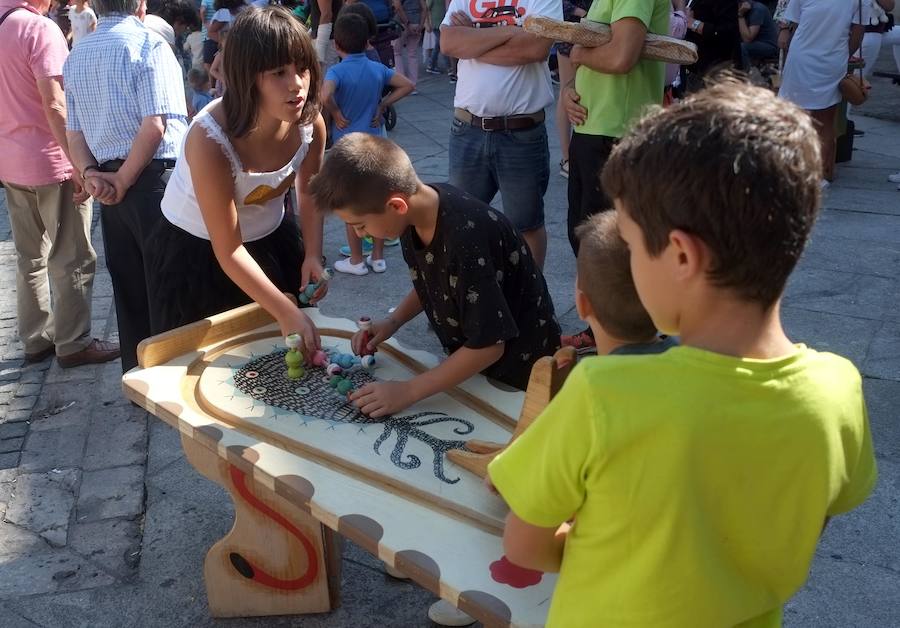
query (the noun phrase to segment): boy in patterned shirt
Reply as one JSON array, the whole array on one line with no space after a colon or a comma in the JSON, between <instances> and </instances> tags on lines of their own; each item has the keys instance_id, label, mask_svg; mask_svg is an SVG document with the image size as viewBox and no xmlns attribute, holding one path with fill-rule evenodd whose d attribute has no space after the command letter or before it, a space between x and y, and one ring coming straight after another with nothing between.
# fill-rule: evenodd
<instances>
[{"instance_id":1,"label":"boy in patterned shirt","mask_svg":"<svg viewBox=\"0 0 900 628\"><path fill-rule=\"evenodd\" d=\"M560 344L560 331L545 280L520 234L504 215L477 199L447 184L426 185L418 178L406 153L392 141L367 134L351 133L334 145L310 188L318 208L333 211L359 235L380 238L400 237L404 258L410 270L414 287L388 318L373 323L367 348L359 334L352 339L355 353L373 349L423 310L449 357L438 366L406 382L380 382L365 386L350 396L363 413L376 418L396 413L420 400L457 385L478 372L513 387L525 389L534 361L543 356L553 354Z\"/></svg>"}]
</instances>

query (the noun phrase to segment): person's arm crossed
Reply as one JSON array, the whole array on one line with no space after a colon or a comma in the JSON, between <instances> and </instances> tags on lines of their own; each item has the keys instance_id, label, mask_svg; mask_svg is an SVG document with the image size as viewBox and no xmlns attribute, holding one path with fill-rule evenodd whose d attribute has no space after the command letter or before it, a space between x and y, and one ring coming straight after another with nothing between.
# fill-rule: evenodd
<instances>
[{"instance_id":1,"label":"person's arm crossed","mask_svg":"<svg viewBox=\"0 0 900 628\"><path fill-rule=\"evenodd\" d=\"M441 44L442 53L450 57L461 59L477 59L491 50L506 43L514 35L513 28L475 28L470 15L467 10L467 4L462 0L451 0L447 7L447 11L444 21L440 26Z\"/></svg>"},{"instance_id":2,"label":"person's arm crossed","mask_svg":"<svg viewBox=\"0 0 900 628\"><path fill-rule=\"evenodd\" d=\"M647 7L649 11L641 15L623 15L619 16L614 13L611 25L611 40L603 45L589 48L577 45L573 47L570 53L570 60L576 67L582 65L594 71L607 74L628 74L639 61L646 37L651 16L652 7ZM564 106L570 123L577 126L585 123L587 116L587 109L580 105L580 95L575 91L574 82L563 90Z\"/></svg>"},{"instance_id":3,"label":"person's arm crossed","mask_svg":"<svg viewBox=\"0 0 900 628\"><path fill-rule=\"evenodd\" d=\"M482 62L502 66L517 66L546 61L552 42L527 32L518 26L486 28L476 28L469 14L465 11L457 9L450 16L451 26L441 28L441 43L442 51L451 56L463 59L476 59ZM529 15L540 15L562 20L562 11L560 2L544 2L530 7Z\"/></svg>"}]
</instances>

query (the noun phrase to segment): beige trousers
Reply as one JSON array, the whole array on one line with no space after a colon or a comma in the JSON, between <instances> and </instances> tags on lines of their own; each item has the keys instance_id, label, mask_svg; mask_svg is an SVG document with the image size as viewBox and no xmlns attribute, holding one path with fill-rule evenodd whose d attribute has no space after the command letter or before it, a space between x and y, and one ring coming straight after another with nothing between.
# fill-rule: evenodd
<instances>
[{"instance_id":1,"label":"beige trousers","mask_svg":"<svg viewBox=\"0 0 900 628\"><path fill-rule=\"evenodd\" d=\"M4 182L9 216L17 258L17 308L19 335L26 353L38 353L55 344L57 355L69 355L85 348L90 343L92 289L96 263L96 255L90 241L92 199L77 205L73 202L74 185L70 180L61 183L32 187Z\"/></svg>"}]
</instances>

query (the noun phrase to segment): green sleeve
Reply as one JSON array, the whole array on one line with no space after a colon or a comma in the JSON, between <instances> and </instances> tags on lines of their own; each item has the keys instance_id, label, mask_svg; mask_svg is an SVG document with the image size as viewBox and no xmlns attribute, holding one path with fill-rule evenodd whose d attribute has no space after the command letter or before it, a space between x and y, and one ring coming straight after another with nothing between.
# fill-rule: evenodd
<instances>
[{"instance_id":1,"label":"green sleeve","mask_svg":"<svg viewBox=\"0 0 900 628\"><path fill-rule=\"evenodd\" d=\"M856 430L848 430L843 436L847 480L834 502L830 506L827 513L829 517L847 512L862 504L873 490L877 480L877 470L867 410L863 400L861 427Z\"/></svg>"},{"instance_id":2,"label":"green sleeve","mask_svg":"<svg viewBox=\"0 0 900 628\"><path fill-rule=\"evenodd\" d=\"M540 527L554 527L570 519L582 505L585 497L585 479L595 448L597 427L592 409L590 389L587 384L584 369L580 364L571 373L562 389L526 431L490 464L488 470L491 481L516 515L525 522Z\"/></svg>"},{"instance_id":3,"label":"green sleeve","mask_svg":"<svg viewBox=\"0 0 900 628\"><path fill-rule=\"evenodd\" d=\"M655 0L613 0L613 6L610 20L610 24L625 18L635 18L640 20L649 31L653 15Z\"/></svg>"}]
</instances>

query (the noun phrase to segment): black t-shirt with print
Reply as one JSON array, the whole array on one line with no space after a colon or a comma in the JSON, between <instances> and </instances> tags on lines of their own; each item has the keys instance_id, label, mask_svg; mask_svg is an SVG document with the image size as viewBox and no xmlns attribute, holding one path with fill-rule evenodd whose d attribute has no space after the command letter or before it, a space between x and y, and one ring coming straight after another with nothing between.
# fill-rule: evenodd
<instances>
[{"instance_id":1,"label":"black t-shirt with print","mask_svg":"<svg viewBox=\"0 0 900 628\"><path fill-rule=\"evenodd\" d=\"M483 371L484 375L520 389L526 388L533 363L540 357L553 354L560 345L560 331L546 283L521 235L503 214L477 199L447 184L431 185L439 193L439 208L434 238L428 246L423 245L412 226L401 235L403 255L422 306L445 350L450 354L461 347L480 348L506 342L504 353L498 361Z\"/></svg>"}]
</instances>

